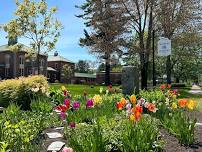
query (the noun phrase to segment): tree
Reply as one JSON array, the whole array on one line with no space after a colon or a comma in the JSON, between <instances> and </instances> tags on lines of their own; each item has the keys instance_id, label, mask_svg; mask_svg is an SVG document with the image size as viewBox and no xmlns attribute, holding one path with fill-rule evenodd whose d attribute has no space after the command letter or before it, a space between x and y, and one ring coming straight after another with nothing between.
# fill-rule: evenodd
<instances>
[{"instance_id":1,"label":"tree","mask_svg":"<svg viewBox=\"0 0 202 152\"><path fill-rule=\"evenodd\" d=\"M72 77L74 73L74 70L73 72L72 67L66 64L62 67L62 75L65 81L65 82L69 83L70 82Z\"/></svg>"},{"instance_id":2,"label":"tree","mask_svg":"<svg viewBox=\"0 0 202 152\"><path fill-rule=\"evenodd\" d=\"M182 33L176 37L175 36L173 46L174 52L172 56L172 70L173 74L176 79L176 82L179 82L179 80L185 80L183 81L191 80L195 82L198 82L198 78L202 71L201 72L202 62L202 49L201 51L202 43L202 37L199 33L195 32L189 33Z\"/></svg>"},{"instance_id":3,"label":"tree","mask_svg":"<svg viewBox=\"0 0 202 152\"><path fill-rule=\"evenodd\" d=\"M147 89L147 84L148 74L147 76L148 70L149 60L149 56L151 52L152 31L153 29L153 11L155 8L155 0L145 0L147 1L139 0L121 0L122 4L125 8L129 17L130 25L131 29L136 32L135 33L136 46L134 50L133 48L133 52L138 52L140 60L141 78L141 88L143 89Z\"/></svg>"},{"instance_id":4,"label":"tree","mask_svg":"<svg viewBox=\"0 0 202 152\"><path fill-rule=\"evenodd\" d=\"M79 60L77 64L76 63L76 67L75 71L77 72L84 73L88 73L90 69L89 70L90 67L88 61L84 60Z\"/></svg>"},{"instance_id":5,"label":"tree","mask_svg":"<svg viewBox=\"0 0 202 152\"><path fill-rule=\"evenodd\" d=\"M43 49L43 53L47 53L49 51L53 50L60 34L61 24L54 16L54 15L57 10L56 6L49 9L46 0L41 0L37 2L33 0L23 0L23 2L20 2L17 0L16 3L17 8L15 12L16 19L12 20L4 26L4 30L9 33L8 35L10 38L21 37L25 38L29 40L30 40L30 44L32 49L32 53L36 55L38 74L40 74L40 70L39 66L40 64L39 60L39 56L42 52Z\"/></svg>"},{"instance_id":6,"label":"tree","mask_svg":"<svg viewBox=\"0 0 202 152\"><path fill-rule=\"evenodd\" d=\"M85 37L80 39L80 44L89 48L90 48L90 53L96 54L98 57L105 60L105 84L108 85L110 84L110 65L111 55L115 53L121 55L123 50L123 45L124 47L127 43L127 39L125 34L127 31L126 27L127 21L126 17L123 16L124 11L125 11L122 7L120 2L115 0L86 0L86 2L81 6L76 6L79 8L83 10L85 14L79 15L78 16L78 17L83 19L87 22L85 22L86 27L91 29L89 34L86 29L84 32Z\"/></svg>"},{"instance_id":7,"label":"tree","mask_svg":"<svg viewBox=\"0 0 202 152\"><path fill-rule=\"evenodd\" d=\"M192 30L194 28L198 28L198 26L201 22L201 10L202 10L201 6L201 2L197 0L165 0L158 0L158 6L155 13L156 13L156 20L158 24L158 31L159 29L161 35L168 38L172 40L177 33L179 33ZM166 63L167 77L167 83L170 84L171 82L172 61L170 60L172 60L171 56L168 56L167 59Z\"/></svg>"}]
</instances>

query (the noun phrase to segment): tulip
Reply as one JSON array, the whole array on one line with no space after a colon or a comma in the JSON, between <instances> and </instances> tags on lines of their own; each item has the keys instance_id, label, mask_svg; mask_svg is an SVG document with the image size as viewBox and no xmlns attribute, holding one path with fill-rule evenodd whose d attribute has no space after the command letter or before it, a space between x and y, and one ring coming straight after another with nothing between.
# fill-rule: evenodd
<instances>
[{"instance_id":1,"label":"tulip","mask_svg":"<svg viewBox=\"0 0 202 152\"><path fill-rule=\"evenodd\" d=\"M73 152L73 149L69 147L64 147L62 150L62 152Z\"/></svg>"},{"instance_id":2,"label":"tulip","mask_svg":"<svg viewBox=\"0 0 202 152\"><path fill-rule=\"evenodd\" d=\"M196 104L195 101L191 100L187 103L187 107L191 110L193 110Z\"/></svg>"},{"instance_id":3,"label":"tulip","mask_svg":"<svg viewBox=\"0 0 202 152\"><path fill-rule=\"evenodd\" d=\"M179 102L178 103L181 108L185 107L187 103L187 99L181 99L177 101Z\"/></svg>"},{"instance_id":4,"label":"tulip","mask_svg":"<svg viewBox=\"0 0 202 152\"><path fill-rule=\"evenodd\" d=\"M74 102L72 106L74 107L72 108L76 110L80 108L80 103L78 102Z\"/></svg>"},{"instance_id":5,"label":"tulip","mask_svg":"<svg viewBox=\"0 0 202 152\"><path fill-rule=\"evenodd\" d=\"M60 116L63 121L66 117L66 113L65 112L61 112L60 115Z\"/></svg>"},{"instance_id":6,"label":"tulip","mask_svg":"<svg viewBox=\"0 0 202 152\"><path fill-rule=\"evenodd\" d=\"M76 125L75 122L70 122L69 124L70 128L75 128Z\"/></svg>"},{"instance_id":7,"label":"tulip","mask_svg":"<svg viewBox=\"0 0 202 152\"><path fill-rule=\"evenodd\" d=\"M172 109L177 109L177 104L173 102L172 105Z\"/></svg>"},{"instance_id":8,"label":"tulip","mask_svg":"<svg viewBox=\"0 0 202 152\"><path fill-rule=\"evenodd\" d=\"M136 96L135 95L131 95L130 97L130 101L134 104L136 104Z\"/></svg>"},{"instance_id":9,"label":"tulip","mask_svg":"<svg viewBox=\"0 0 202 152\"><path fill-rule=\"evenodd\" d=\"M86 104L86 108L90 108L93 107L94 103L92 99L91 99L87 101Z\"/></svg>"}]
</instances>

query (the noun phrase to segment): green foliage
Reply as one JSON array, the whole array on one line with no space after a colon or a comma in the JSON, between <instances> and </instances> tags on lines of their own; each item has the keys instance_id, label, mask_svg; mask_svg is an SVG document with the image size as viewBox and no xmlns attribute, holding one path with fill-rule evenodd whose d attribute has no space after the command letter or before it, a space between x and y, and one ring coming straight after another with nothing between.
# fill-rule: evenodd
<instances>
[{"instance_id":1,"label":"green foliage","mask_svg":"<svg viewBox=\"0 0 202 152\"><path fill-rule=\"evenodd\" d=\"M89 73L90 71L89 67L90 68L89 62L86 60L79 60L77 64L76 63L76 67L75 71L81 73Z\"/></svg>"},{"instance_id":2,"label":"green foliage","mask_svg":"<svg viewBox=\"0 0 202 152\"><path fill-rule=\"evenodd\" d=\"M17 79L4 80L1 82L0 83L0 103L4 106L8 106L10 102L12 102L16 103L21 106L22 109L30 109L30 106L31 100L35 98L36 97L41 97L46 96L47 93L49 88L46 78L43 76L31 76L29 77L21 77Z\"/></svg>"},{"instance_id":3,"label":"green foliage","mask_svg":"<svg viewBox=\"0 0 202 152\"><path fill-rule=\"evenodd\" d=\"M149 102L158 101L165 101L165 97L164 93L160 90L149 91L141 90L140 92L140 96L144 98L145 100Z\"/></svg>"},{"instance_id":4,"label":"green foliage","mask_svg":"<svg viewBox=\"0 0 202 152\"><path fill-rule=\"evenodd\" d=\"M163 143L158 139L159 131L156 124L155 120L148 116L144 117L141 121L136 124L132 123L125 119L124 120L122 115L118 115L111 119L107 119L103 117L98 120L97 123L93 123L92 125L84 124L86 123L78 124L75 129L66 128L65 132L68 139L69 139L70 145L76 152L84 151L95 152L103 152L114 151L123 152L155 151L161 150Z\"/></svg>"},{"instance_id":5,"label":"green foliage","mask_svg":"<svg viewBox=\"0 0 202 152\"><path fill-rule=\"evenodd\" d=\"M50 109L46 111L45 106L46 107L50 108L48 105L48 103L43 103L39 100L40 101L33 101L37 104L33 104L34 112L26 111L21 111L19 106L15 104L13 104L9 105L7 109L0 116L0 151L4 152L3 150L7 151L9 149L10 151L17 152L37 152L40 150L41 142L42 139L40 135L43 130L48 127L55 125L61 125L61 123L58 118L54 115L50 115ZM44 106L44 107L38 107L38 105L40 105ZM43 105L47 104L46 106Z\"/></svg>"},{"instance_id":6,"label":"green foliage","mask_svg":"<svg viewBox=\"0 0 202 152\"><path fill-rule=\"evenodd\" d=\"M38 112L47 113L51 113L53 108L53 105L50 104L49 98L40 98L32 100L31 105L30 105L33 112L40 113Z\"/></svg>"},{"instance_id":7,"label":"green foliage","mask_svg":"<svg viewBox=\"0 0 202 152\"><path fill-rule=\"evenodd\" d=\"M155 119L149 118L151 117L147 117L145 118L140 120L137 124L129 123L126 127L126 129L124 133L123 134L123 140L122 138L123 146L123 152L141 152L145 151L149 152L161 150L163 142L158 140L159 131Z\"/></svg>"},{"instance_id":8,"label":"green foliage","mask_svg":"<svg viewBox=\"0 0 202 152\"><path fill-rule=\"evenodd\" d=\"M177 137L180 143L186 145L186 146L190 146L190 145L194 144L194 133L196 121L196 118L195 120L191 120L184 112L185 111L177 110L175 111L169 111L165 112L162 119L161 119L163 126L169 130L170 132L171 133Z\"/></svg>"}]
</instances>

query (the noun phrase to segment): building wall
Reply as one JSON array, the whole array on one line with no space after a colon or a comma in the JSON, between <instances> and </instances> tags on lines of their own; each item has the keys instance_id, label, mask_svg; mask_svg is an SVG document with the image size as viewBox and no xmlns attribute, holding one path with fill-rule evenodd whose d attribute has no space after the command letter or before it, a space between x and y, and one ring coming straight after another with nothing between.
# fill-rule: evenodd
<instances>
[{"instance_id":1,"label":"building wall","mask_svg":"<svg viewBox=\"0 0 202 152\"><path fill-rule=\"evenodd\" d=\"M66 65L71 66L71 67L73 71L74 74L75 66L75 65L76 64L62 61L48 61L48 67L51 67L57 71L58 72L48 72L49 77L51 78L50 81L55 82L53 81L58 80L60 82L65 82L65 80L63 76L62 75L62 69L64 65ZM53 77L55 80L52 80ZM55 76L52 75L56 75L56 79ZM73 77L75 75L72 75L72 76ZM57 68L56 66L57 63Z\"/></svg>"},{"instance_id":2,"label":"building wall","mask_svg":"<svg viewBox=\"0 0 202 152\"><path fill-rule=\"evenodd\" d=\"M31 63L31 60L30 60L26 57L26 52L23 51L19 52L6 51L2 51L1 53L0 51L0 78L2 79L6 79L18 77L23 76L33 75L35 74L33 70L35 69L35 70L37 69L36 62L35 63ZM47 56L40 55L40 60L42 59L44 60L44 64L42 68L41 66L42 72L39 74L47 75ZM10 63L9 65L7 64L6 66L6 56L9 55L10 57ZM22 57L24 64L20 64L20 57ZM28 72L31 70L32 70L32 73ZM26 62L28 60L30 61ZM2 66L3 65L5 66ZM7 73L9 74L6 74Z\"/></svg>"}]
</instances>

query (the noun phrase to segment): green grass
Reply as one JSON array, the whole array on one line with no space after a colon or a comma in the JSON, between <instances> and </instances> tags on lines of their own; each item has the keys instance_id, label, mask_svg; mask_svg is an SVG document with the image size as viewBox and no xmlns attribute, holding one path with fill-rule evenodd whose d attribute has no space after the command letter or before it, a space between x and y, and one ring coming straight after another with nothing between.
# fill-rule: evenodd
<instances>
[{"instance_id":1,"label":"green grass","mask_svg":"<svg viewBox=\"0 0 202 152\"><path fill-rule=\"evenodd\" d=\"M69 84L53 83L55 84L50 84L50 87L56 89L60 89L63 84L67 89L68 90L69 90L72 95L83 95L83 92L86 91L87 93L87 94L91 95L95 94L99 94L99 91L101 87L104 89L103 91L107 89L107 86L99 86L95 85L97 86L91 85L81 85L73 84ZM112 87L118 89L121 87L115 86Z\"/></svg>"}]
</instances>

